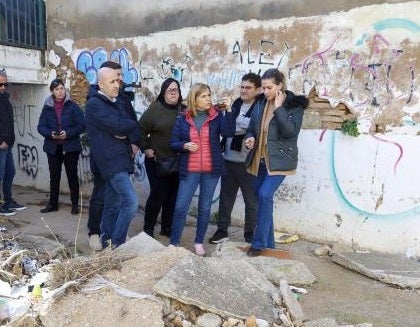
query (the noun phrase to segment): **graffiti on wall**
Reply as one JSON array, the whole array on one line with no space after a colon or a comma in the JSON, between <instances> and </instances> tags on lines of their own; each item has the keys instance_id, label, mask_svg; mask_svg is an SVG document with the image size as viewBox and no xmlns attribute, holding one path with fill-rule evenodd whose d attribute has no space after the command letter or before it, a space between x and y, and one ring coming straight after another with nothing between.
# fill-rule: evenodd
<instances>
[{"instance_id":1,"label":"graffiti on wall","mask_svg":"<svg viewBox=\"0 0 420 327\"><path fill-rule=\"evenodd\" d=\"M97 84L97 74L100 67L104 62L109 60L117 62L122 66L123 81L127 84L131 84L135 83L139 81L139 74L137 70L130 61L130 55L127 49L123 48L114 50L109 54L104 48L98 48L92 51L82 51L79 55L76 62L76 68L85 74L89 84Z\"/></svg>"},{"instance_id":2,"label":"graffiti on wall","mask_svg":"<svg viewBox=\"0 0 420 327\"><path fill-rule=\"evenodd\" d=\"M17 145L18 159L18 164L20 169L26 173L30 177L35 178L37 177L39 161L38 152L36 146L31 146L18 143Z\"/></svg>"},{"instance_id":3,"label":"graffiti on wall","mask_svg":"<svg viewBox=\"0 0 420 327\"><path fill-rule=\"evenodd\" d=\"M319 96L329 99L332 105L342 102L346 103L354 113L374 119L397 103L400 109L405 105L410 109L419 102L416 86L418 74L412 54L418 50L418 44L407 42L406 35L401 34L399 41L395 36L390 36L386 31L398 28L414 34L420 32L419 24L407 19L387 19L372 23L372 28L353 41L346 31L335 30L323 37L322 45L318 48L304 47L312 36L304 34L298 39L286 37L292 32L283 29L270 33L268 28L263 34L260 27L255 33L249 32L255 38L239 37L230 42L208 43L210 48L198 49L203 43L193 41L171 47L159 49L147 45L148 53L140 53L138 62L134 62L128 49L123 47L108 51L103 48L85 49L75 53L74 61L78 69L85 73L90 83L97 83L97 71L102 63L107 60L113 60L122 64L125 83L141 82L143 88L135 90L134 108L140 117L159 92L161 83L168 77L173 77L180 82L184 98L193 82L203 81L209 84L213 91L220 92L226 91L231 95L237 95L237 88L244 74L250 72L261 74L268 68L277 68L284 72L287 78L287 86L294 92L306 94L315 87ZM211 48L211 44L224 47L226 51L221 52L219 48ZM215 39L219 39L221 33L215 33ZM211 37L207 35L204 37L211 41ZM219 52L224 54L216 56Z\"/></svg>"}]
</instances>

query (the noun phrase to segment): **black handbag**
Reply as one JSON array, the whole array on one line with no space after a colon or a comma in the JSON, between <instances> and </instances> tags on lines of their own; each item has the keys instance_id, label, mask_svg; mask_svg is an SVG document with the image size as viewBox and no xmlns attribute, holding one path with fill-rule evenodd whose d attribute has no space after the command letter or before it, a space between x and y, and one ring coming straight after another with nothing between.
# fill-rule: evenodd
<instances>
[{"instance_id":1,"label":"black handbag","mask_svg":"<svg viewBox=\"0 0 420 327\"><path fill-rule=\"evenodd\" d=\"M158 177L168 177L175 174L178 174L179 168L179 155L174 157L160 158L156 158L156 172Z\"/></svg>"}]
</instances>

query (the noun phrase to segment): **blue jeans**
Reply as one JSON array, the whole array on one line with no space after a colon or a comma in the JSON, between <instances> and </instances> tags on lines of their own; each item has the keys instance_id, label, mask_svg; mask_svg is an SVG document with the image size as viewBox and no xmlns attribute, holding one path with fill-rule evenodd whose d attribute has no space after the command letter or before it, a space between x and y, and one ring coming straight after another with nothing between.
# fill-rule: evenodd
<instances>
[{"instance_id":1,"label":"blue jeans","mask_svg":"<svg viewBox=\"0 0 420 327\"><path fill-rule=\"evenodd\" d=\"M273 200L275 192L284 180L286 175L268 175L265 163L262 161L259 166L258 175L255 181L255 188L258 199L257 222L253 239L251 245L253 249L275 248L274 239L273 207L274 200Z\"/></svg>"},{"instance_id":2,"label":"blue jeans","mask_svg":"<svg viewBox=\"0 0 420 327\"><path fill-rule=\"evenodd\" d=\"M12 203L12 187L13 179L16 172L12 152L12 146L7 149L0 149L0 182L2 182L5 205Z\"/></svg>"},{"instance_id":3,"label":"blue jeans","mask_svg":"<svg viewBox=\"0 0 420 327\"><path fill-rule=\"evenodd\" d=\"M129 226L138 209L138 197L129 176L128 172L120 172L112 176L107 182L104 200L104 205L100 229L101 229L101 240L104 247L108 246L110 240L112 247L117 247L125 242Z\"/></svg>"},{"instance_id":4,"label":"blue jeans","mask_svg":"<svg viewBox=\"0 0 420 327\"><path fill-rule=\"evenodd\" d=\"M209 224L211 207L213 197L219 178L213 176L209 173L188 173L187 177L180 180L180 181L173 219L171 235L170 240L170 244L175 245L179 245L192 199L198 186L200 186L198 206L197 226L194 244L202 244Z\"/></svg>"}]
</instances>

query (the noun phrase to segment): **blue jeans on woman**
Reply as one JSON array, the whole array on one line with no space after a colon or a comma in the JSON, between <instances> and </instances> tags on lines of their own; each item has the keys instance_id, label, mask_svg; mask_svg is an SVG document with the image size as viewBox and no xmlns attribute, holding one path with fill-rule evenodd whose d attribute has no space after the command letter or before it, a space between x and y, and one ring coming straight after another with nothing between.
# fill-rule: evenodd
<instances>
[{"instance_id":1,"label":"blue jeans on woman","mask_svg":"<svg viewBox=\"0 0 420 327\"><path fill-rule=\"evenodd\" d=\"M198 186L200 186L199 194L197 224L196 234L194 242L196 244L202 244L209 224L211 207L213 197L219 178L214 176L210 173L188 173L187 177L180 180L179 188L174 213L170 240L170 244L175 245L179 245L192 199Z\"/></svg>"},{"instance_id":2,"label":"blue jeans on woman","mask_svg":"<svg viewBox=\"0 0 420 327\"><path fill-rule=\"evenodd\" d=\"M117 247L125 242L129 226L138 209L138 197L133 185L127 172L120 172L112 176L107 182L105 193L103 212L100 229L101 229L101 239L103 247L107 247L110 241L113 248Z\"/></svg>"},{"instance_id":3,"label":"blue jeans on woman","mask_svg":"<svg viewBox=\"0 0 420 327\"><path fill-rule=\"evenodd\" d=\"M274 194L284 180L286 175L268 175L265 162L261 160L259 167L258 175L255 181L255 190L257 195L258 201L257 221L253 239L251 245L253 249L275 248L274 239L273 207L274 201Z\"/></svg>"},{"instance_id":4,"label":"blue jeans on woman","mask_svg":"<svg viewBox=\"0 0 420 327\"><path fill-rule=\"evenodd\" d=\"M13 201L12 196L12 185L14 176L16 172L13 157L12 150L12 146L7 149L0 149L0 184L2 181L4 201L6 205Z\"/></svg>"}]
</instances>

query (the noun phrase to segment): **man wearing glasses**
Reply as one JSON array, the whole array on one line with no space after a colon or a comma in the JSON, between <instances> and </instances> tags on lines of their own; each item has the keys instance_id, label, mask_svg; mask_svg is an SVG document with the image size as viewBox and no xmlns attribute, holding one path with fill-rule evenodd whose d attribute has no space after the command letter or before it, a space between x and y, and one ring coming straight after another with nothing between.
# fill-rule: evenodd
<instances>
[{"instance_id":1,"label":"man wearing glasses","mask_svg":"<svg viewBox=\"0 0 420 327\"><path fill-rule=\"evenodd\" d=\"M218 228L214 235L208 241L215 244L229 240L228 233L228 228L231 222L231 215L239 188L240 188L245 204L245 213L244 236L245 242L250 243L252 240L256 223L257 205L257 201L253 186L254 176L250 174L246 171L245 161L248 151L244 145L244 136L248 127L252 110L256 99L260 96L261 80L259 75L252 73L248 73L242 77L240 89L240 98L236 99L232 105L232 110L235 114L236 118L236 132L234 137L226 138L222 140L222 146L224 153L225 164L228 174L221 176L221 187L219 203L219 212L217 224Z\"/></svg>"},{"instance_id":2,"label":"man wearing glasses","mask_svg":"<svg viewBox=\"0 0 420 327\"><path fill-rule=\"evenodd\" d=\"M15 202L12 197L12 185L15 174L15 169L12 151L12 147L15 141L14 128L13 108L9 100L9 95L7 91L8 84L7 79L7 75L4 69L0 71L0 151L0 181L2 184L3 190L4 204L0 206L0 215L5 216L11 216L15 214L15 210L22 210L27 208Z\"/></svg>"}]
</instances>

